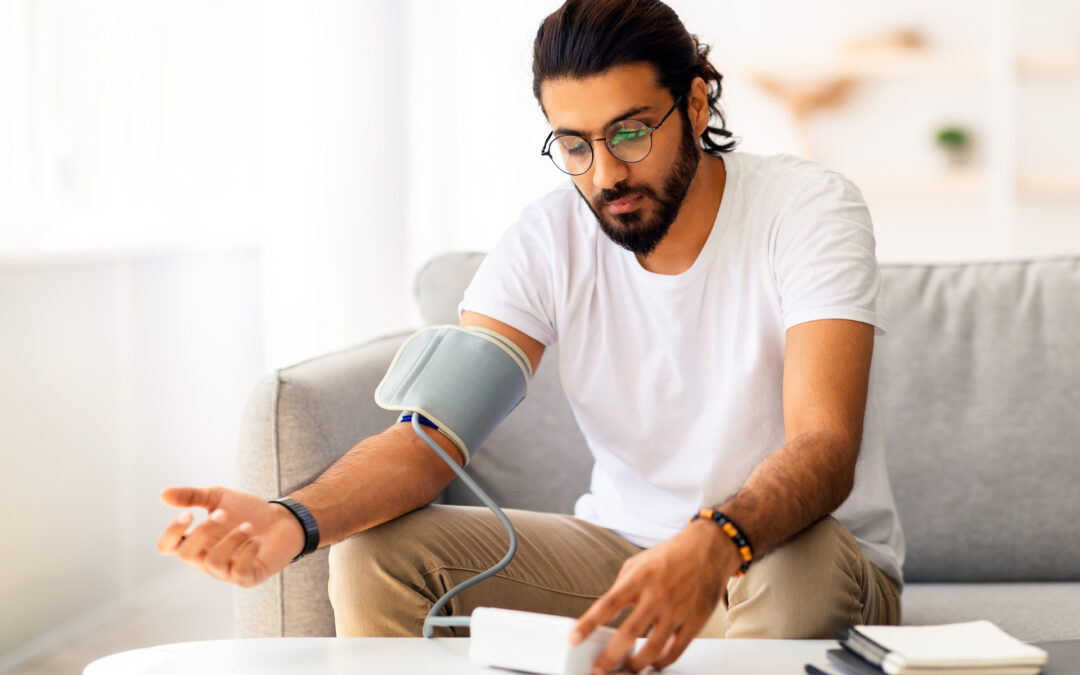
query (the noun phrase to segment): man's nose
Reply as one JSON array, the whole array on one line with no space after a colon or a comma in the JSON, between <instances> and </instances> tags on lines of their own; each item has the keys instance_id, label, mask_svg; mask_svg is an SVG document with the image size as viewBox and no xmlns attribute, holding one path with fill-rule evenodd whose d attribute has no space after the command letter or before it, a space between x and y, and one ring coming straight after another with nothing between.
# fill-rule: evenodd
<instances>
[{"instance_id":1,"label":"man's nose","mask_svg":"<svg viewBox=\"0 0 1080 675\"><path fill-rule=\"evenodd\" d=\"M612 189L614 185L625 179L628 174L628 168L626 164L612 155L609 149L604 142L599 142L593 145L594 157L592 171L592 180L596 189Z\"/></svg>"}]
</instances>

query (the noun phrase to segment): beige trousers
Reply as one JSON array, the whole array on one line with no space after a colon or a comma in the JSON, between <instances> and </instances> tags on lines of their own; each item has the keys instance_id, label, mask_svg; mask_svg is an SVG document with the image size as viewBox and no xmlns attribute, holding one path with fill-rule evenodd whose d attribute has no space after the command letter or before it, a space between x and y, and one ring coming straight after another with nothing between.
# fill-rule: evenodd
<instances>
[{"instance_id":1,"label":"beige trousers","mask_svg":"<svg viewBox=\"0 0 1080 675\"><path fill-rule=\"evenodd\" d=\"M429 506L347 539L331 547L329 589L338 636L418 636L431 605L448 589L495 564L505 553L508 539L504 527L485 507ZM900 623L899 586L865 558L858 543L845 527L830 516L753 564L745 576L732 578L716 610L699 636L739 638L833 638L837 627L847 624ZM578 617L611 586L624 560L642 550L609 531L566 515L506 510L519 535L519 550L510 565L496 576L468 589L449 602L449 615L468 615L477 606L501 607ZM467 629L438 627L435 635L468 635Z\"/></svg>"}]
</instances>

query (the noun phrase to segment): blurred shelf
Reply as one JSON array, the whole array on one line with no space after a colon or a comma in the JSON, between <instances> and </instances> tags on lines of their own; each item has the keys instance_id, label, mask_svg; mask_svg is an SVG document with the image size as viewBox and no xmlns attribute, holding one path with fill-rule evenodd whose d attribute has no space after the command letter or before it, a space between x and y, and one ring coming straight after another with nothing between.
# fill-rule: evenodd
<instances>
[{"instance_id":1,"label":"blurred shelf","mask_svg":"<svg viewBox=\"0 0 1080 675\"><path fill-rule=\"evenodd\" d=\"M1080 75L1080 50L1025 54L1017 57L1017 68L1018 74L1026 76L1071 76Z\"/></svg>"},{"instance_id":2,"label":"blurred shelf","mask_svg":"<svg viewBox=\"0 0 1080 675\"><path fill-rule=\"evenodd\" d=\"M1018 193L1020 197L1041 198L1059 198L1080 197L1080 174L1062 173L1025 173L1018 178Z\"/></svg>"},{"instance_id":3,"label":"blurred shelf","mask_svg":"<svg viewBox=\"0 0 1080 675\"><path fill-rule=\"evenodd\" d=\"M876 196L908 196L914 194L933 196L978 196L984 194L987 183L987 174L982 168L965 168L961 169L935 169L922 172L868 173L851 175L853 182L865 193Z\"/></svg>"},{"instance_id":4,"label":"blurred shelf","mask_svg":"<svg viewBox=\"0 0 1080 675\"><path fill-rule=\"evenodd\" d=\"M976 52L950 52L922 49L898 49L894 50L868 50L864 52L839 53L827 58L801 61L755 60L726 62L722 64L722 72L740 77L758 77L824 79L855 79L983 76L987 69L987 59L983 54Z\"/></svg>"},{"instance_id":5,"label":"blurred shelf","mask_svg":"<svg viewBox=\"0 0 1080 675\"><path fill-rule=\"evenodd\" d=\"M829 57L796 61L767 59L723 62L725 75L757 77L827 79L863 79L933 77L962 77L985 76L988 71L987 55L979 52L951 52L926 49L869 50L864 52L838 53ZM1019 76L1080 76L1080 49L1029 53L1020 55L1016 58L1016 71Z\"/></svg>"},{"instance_id":6,"label":"blurred shelf","mask_svg":"<svg viewBox=\"0 0 1080 675\"><path fill-rule=\"evenodd\" d=\"M178 240L173 239L134 241L76 241L0 242L0 267L21 267L60 264L74 264L93 263L123 259L138 259L190 255L231 254L241 252L259 252L261 244L255 240L244 238L223 238L217 240L197 239Z\"/></svg>"},{"instance_id":7,"label":"blurred shelf","mask_svg":"<svg viewBox=\"0 0 1080 675\"><path fill-rule=\"evenodd\" d=\"M988 188L988 173L982 168L963 168L965 169L931 170L922 172L868 173L860 174L854 173L849 176L863 192L873 196L908 196L912 195L935 196L983 196ZM1046 172L1042 173L1028 172L1017 177L1017 193L1019 197L1036 198L1067 198L1080 197L1080 174Z\"/></svg>"}]
</instances>

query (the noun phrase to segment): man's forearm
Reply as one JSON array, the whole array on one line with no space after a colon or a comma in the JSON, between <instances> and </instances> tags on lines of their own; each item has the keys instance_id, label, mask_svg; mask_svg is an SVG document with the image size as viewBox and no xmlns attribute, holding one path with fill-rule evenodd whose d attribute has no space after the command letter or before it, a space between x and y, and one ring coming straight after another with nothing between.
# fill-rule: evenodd
<instances>
[{"instance_id":1,"label":"man's forearm","mask_svg":"<svg viewBox=\"0 0 1080 675\"><path fill-rule=\"evenodd\" d=\"M452 471L406 424L396 424L385 431L360 442L327 469L312 483L290 495L311 511L320 529L320 547L335 543L357 533L429 504L455 476ZM432 431L430 435L460 464L461 456L456 447L442 435Z\"/></svg>"},{"instance_id":2,"label":"man's forearm","mask_svg":"<svg viewBox=\"0 0 1080 675\"><path fill-rule=\"evenodd\" d=\"M823 433L807 433L792 439L757 466L737 493L717 508L740 526L750 539L756 558L760 558L838 508L850 493L854 479L854 467L857 454L857 441Z\"/></svg>"}]
</instances>

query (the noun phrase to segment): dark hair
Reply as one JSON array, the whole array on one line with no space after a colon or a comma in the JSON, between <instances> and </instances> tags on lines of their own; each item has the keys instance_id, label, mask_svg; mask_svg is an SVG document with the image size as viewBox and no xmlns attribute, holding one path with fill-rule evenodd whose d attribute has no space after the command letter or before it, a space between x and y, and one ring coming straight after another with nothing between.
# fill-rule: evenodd
<instances>
[{"instance_id":1,"label":"dark hair","mask_svg":"<svg viewBox=\"0 0 1080 675\"><path fill-rule=\"evenodd\" d=\"M699 43L697 37L689 33L675 12L658 0L567 0L560 8L544 19L537 32L533 52L533 94L543 108L540 93L543 80L566 77L578 79L602 73L615 66L644 62L654 66L660 85L669 90L674 98L688 93L694 77L701 77L706 83L710 116L719 119L719 126L708 126L701 135L701 146L713 155L733 150L738 142L725 127L725 120L718 104L722 89L722 76L708 60L710 46ZM679 106L685 122L688 118L686 99Z\"/></svg>"}]
</instances>

